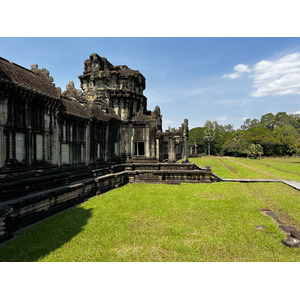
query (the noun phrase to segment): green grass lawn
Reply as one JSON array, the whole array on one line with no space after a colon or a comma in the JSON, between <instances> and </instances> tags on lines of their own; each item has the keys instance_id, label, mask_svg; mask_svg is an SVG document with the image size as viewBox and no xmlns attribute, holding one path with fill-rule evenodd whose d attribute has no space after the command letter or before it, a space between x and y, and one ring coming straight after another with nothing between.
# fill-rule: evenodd
<instances>
[{"instance_id":1,"label":"green grass lawn","mask_svg":"<svg viewBox=\"0 0 300 300\"><path fill-rule=\"evenodd\" d=\"M194 162L203 167L207 165L211 165L213 172L223 178L232 178L255 179L285 179L299 181L300 183L300 158L294 158L284 159L286 158L271 159L267 158L263 159L250 159L244 158L222 157L204 157L200 158L191 158L190 161Z\"/></svg>"},{"instance_id":2,"label":"green grass lawn","mask_svg":"<svg viewBox=\"0 0 300 300\"><path fill-rule=\"evenodd\" d=\"M226 183L170 185L158 184L137 184L130 184L93 198L78 206L54 216L19 233L17 238L0 247L0 261L198 261L300 261L300 249L294 249L284 246L281 241L285 236L278 228L274 221L260 212L260 208L268 208L276 212L285 223L300 229L300 192L281 183ZM256 230L256 225L265 225L266 231ZM222 169L219 161L215 163Z\"/></svg>"}]
</instances>

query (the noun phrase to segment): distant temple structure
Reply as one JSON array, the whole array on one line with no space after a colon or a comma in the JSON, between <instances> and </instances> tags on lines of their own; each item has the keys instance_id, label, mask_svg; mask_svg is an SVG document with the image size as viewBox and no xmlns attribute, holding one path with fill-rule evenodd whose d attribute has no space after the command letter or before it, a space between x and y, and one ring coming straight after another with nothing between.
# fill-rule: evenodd
<instances>
[{"instance_id":1,"label":"distant temple structure","mask_svg":"<svg viewBox=\"0 0 300 300\"><path fill-rule=\"evenodd\" d=\"M71 80L63 93L54 83L47 69L38 69L38 65L31 65L31 71L0 57L0 241L8 238L13 231L55 212L85 200L89 197L130 182L140 181L145 182L211 182L211 171L188 162L188 120L186 119L178 130L162 132L162 115L158 106L152 111L147 110L147 99L143 94L145 87L145 78L139 71L131 69L124 65L114 66L105 58L94 53L85 61L83 74L79 76L82 89L77 90ZM176 163L181 157L183 162Z\"/></svg>"}]
</instances>

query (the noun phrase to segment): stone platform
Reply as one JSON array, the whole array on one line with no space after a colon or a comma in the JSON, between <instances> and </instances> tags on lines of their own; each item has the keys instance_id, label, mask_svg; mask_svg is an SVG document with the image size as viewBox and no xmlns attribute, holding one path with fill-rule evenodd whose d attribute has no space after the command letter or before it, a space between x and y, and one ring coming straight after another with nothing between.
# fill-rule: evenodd
<instances>
[{"instance_id":1,"label":"stone platform","mask_svg":"<svg viewBox=\"0 0 300 300\"><path fill-rule=\"evenodd\" d=\"M208 183L212 182L212 171L208 168L203 169L193 163L128 163L104 166L97 169L91 169L87 167L80 167L50 168L46 169L32 170L22 173L18 172L5 174L3 171L0 178L1 189L0 192L0 243L12 237L14 232L49 216L68 208L85 201L89 198L95 196L126 184L135 182L156 183L179 184L184 182L189 183Z\"/></svg>"}]
</instances>

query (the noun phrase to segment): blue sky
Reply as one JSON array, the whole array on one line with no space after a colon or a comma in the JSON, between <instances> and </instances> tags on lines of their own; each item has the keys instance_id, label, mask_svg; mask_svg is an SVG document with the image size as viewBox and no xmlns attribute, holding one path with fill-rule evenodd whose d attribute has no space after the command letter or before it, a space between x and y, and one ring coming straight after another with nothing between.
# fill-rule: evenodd
<instances>
[{"instance_id":1,"label":"blue sky","mask_svg":"<svg viewBox=\"0 0 300 300\"><path fill-rule=\"evenodd\" d=\"M215 121L221 124L233 124L235 129L239 128L243 123L245 118L259 118L264 114L271 112L275 114L280 111L285 111L290 114L300 111L300 38L187 38L124 38L49 38L0 38L0 56L28 68L33 64L38 64L40 68L47 68L54 79L54 83L64 90L67 83L72 80L79 89L78 75L82 74L84 60L89 58L90 54L95 52L105 57L114 65L126 65L133 69L138 69L146 78L146 89L144 93L148 99L148 109L153 110L156 105L160 106L163 116L163 125L165 130L169 126L179 127L185 118L189 118L189 128L201 126L208 120Z\"/></svg>"}]
</instances>

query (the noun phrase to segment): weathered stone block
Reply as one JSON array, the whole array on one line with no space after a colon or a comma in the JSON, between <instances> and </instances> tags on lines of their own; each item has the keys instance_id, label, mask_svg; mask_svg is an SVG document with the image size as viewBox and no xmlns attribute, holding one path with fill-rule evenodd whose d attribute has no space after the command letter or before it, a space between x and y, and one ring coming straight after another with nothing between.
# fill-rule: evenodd
<instances>
[{"instance_id":1,"label":"weathered stone block","mask_svg":"<svg viewBox=\"0 0 300 300\"><path fill-rule=\"evenodd\" d=\"M293 248L300 247L300 240L299 240L295 238L286 238L288 239L284 239L282 240L283 244L289 247Z\"/></svg>"},{"instance_id":2,"label":"weathered stone block","mask_svg":"<svg viewBox=\"0 0 300 300\"><path fill-rule=\"evenodd\" d=\"M295 229L292 229L290 233L291 237L296 239L300 240L300 232Z\"/></svg>"}]
</instances>

